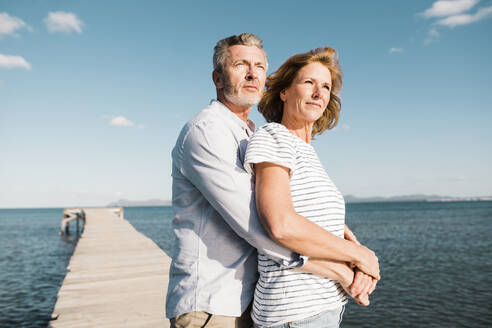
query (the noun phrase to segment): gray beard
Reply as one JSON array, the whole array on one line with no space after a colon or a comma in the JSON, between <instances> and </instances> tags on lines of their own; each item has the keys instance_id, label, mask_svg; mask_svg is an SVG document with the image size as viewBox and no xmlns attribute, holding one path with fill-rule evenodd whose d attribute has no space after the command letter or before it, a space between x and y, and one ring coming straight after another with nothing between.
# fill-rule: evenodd
<instances>
[{"instance_id":1,"label":"gray beard","mask_svg":"<svg viewBox=\"0 0 492 328\"><path fill-rule=\"evenodd\" d=\"M257 104L260 100L260 96L255 95L247 96L240 96L236 93L233 92L231 93L224 91L224 95L228 102L238 106L246 106L251 107Z\"/></svg>"},{"instance_id":2,"label":"gray beard","mask_svg":"<svg viewBox=\"0 0 492 328\"><path fill-rule=\"evenodd\" d=\"M256 95L252 95L240 96L231 84L229 78L227 74L224 74L224 96L228 102L238 106L246 106L251 107L259 103L261 99L261 94Z\"/></svg>"}]
</instances>

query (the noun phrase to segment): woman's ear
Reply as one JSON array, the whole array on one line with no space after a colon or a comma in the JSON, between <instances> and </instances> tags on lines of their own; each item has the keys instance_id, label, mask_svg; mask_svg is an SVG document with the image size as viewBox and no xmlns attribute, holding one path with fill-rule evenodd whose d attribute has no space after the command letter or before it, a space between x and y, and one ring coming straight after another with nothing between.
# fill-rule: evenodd
<instances>
[{"instance_id":1,"label":"woman's ear","mask_svg":"<svg viewBox=\"0 0 492 328\"><path fill-rule=\"evenodd\" d=\"M286 91L285 89L281 91L280 94L280 98L284 103L286 100Z\"/></svg>"}]
</instances>

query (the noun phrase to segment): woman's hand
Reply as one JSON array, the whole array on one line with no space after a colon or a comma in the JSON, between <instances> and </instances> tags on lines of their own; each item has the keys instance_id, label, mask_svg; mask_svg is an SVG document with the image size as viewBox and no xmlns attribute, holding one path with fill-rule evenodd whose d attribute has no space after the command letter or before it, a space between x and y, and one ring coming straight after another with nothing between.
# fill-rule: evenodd
<instances>
[{"instance_id":1,"label":"woman's hand","mask_svg":"<svg viewBox=\"0 0 492 328\"><path fill-rule=\"evenodd\" d=\"M345 223L344 228L344 238L349 241L351 241L357 244L358 245L360 245L360 243L357 239L355 235L347 225Z\"/></svg>"},{"instance_id":2,"label":"woman's hand","mask_svg":"<svg viewBox=\"0 0 492 328\"><path fill-rule=\"evenodd\" d=\"M358 304L362 306L366 306L370 304L369 297L375 289L378 280L355 268L354 277L353 281L349 287L344 287L347 292ZM346 224L344 227L344 237L345 239L353 242L358 245L361 245L354 234L349 228Z\"/></svg>"},{"instance_id":3,"label":"woman's hand","mask_svg":"<svg viewBox=\"0 0 492 328\"><path fill-rule=\"evenodd\" d=\"M349 241L353 242L357 245L362 247L359 247L359 253L358 260L352 263L362 271L378 280L380 280L379 264L378 259L374 252L366 247L360 244L356 237L349 227L345 223L344 228L344 238Z\"/></svg>"},{"instance_id":4,"label":"woman's hand","mask_svg":"<svg viewBox=\"0 0 492 328\"><path fill-rule=\"evenodd\" d=\"M353 263L356 267L365 273L373 277L377 280L380 280L379 262L378 258L373 251L362 245L358 245L356 260Z\"/></svg>"}]
</instances>

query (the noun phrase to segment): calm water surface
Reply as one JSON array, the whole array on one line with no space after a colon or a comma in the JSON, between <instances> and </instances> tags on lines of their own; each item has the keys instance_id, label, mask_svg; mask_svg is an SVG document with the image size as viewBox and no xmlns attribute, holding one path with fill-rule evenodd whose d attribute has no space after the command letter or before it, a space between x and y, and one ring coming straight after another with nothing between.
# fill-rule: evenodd
<instances>
[{"instance_id":1,"label":"calm water surface","mask_svg":"<svg viewBox=\"0 0 492 328\"><path fill-rule=\"evenodd\" d=\"M0 327L47 327L56 299L57 293L66 273L66 267L72 254L77 241L77 235L62 237L58 235L62 214L62 209L32 209L4 210L0 209Z\"/></svg>"},{"instance_id":2,"label":"calm water surface","mask_svg":"<svg viewBox=\"0 0 492 328\"><path fill-rule=\"evenodd\" d=\"M492 202L419 203L351 204L347 206L347 221L361 241L376 252L380 260L382 278L372 298L372 304L366 308L362 308L352 303L348 306L344 320L344 327L492 327Z\"/></svg>"},{"instance_id":3,"label":"calm water surface","mask_svg":"<svg viewBox=\"0 0 492 328\"><path fill-rule=\"evenodd\" d=\"M419 203L379 203L347 205L347 222L361 241L378 254L382 272L382 279L371 299L371 305L365 309L352 303L347 306L342 327L492 327L492 202ZM46 327L56 299L56 294L63 280L68 262L77 240L76 236L62 238L57 234L62 214L62 209L0 210L0 327ZM172 210L168 207L125 208L125 217L140 231L156 242L166 253L170 255L173 242L171 230Z\"/></svg>"}]
</instances>

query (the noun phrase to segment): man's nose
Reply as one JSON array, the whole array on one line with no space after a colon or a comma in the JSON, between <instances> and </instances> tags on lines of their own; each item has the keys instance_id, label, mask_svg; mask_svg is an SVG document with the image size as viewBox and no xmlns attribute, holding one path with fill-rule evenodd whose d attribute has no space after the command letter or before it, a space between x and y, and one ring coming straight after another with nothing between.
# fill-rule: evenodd
<instances>
[{"instance_id":1,"label":"man's nose","mask_svg":"<svg viewBox=\"0 0 492 328\"><path fill-rule=\"evenodd\" d=\"M252 80L257 78L258 76L257 68L252 65L250 65L247 72L246 77L247 80Z\"/></svg>"}]
</instances>

